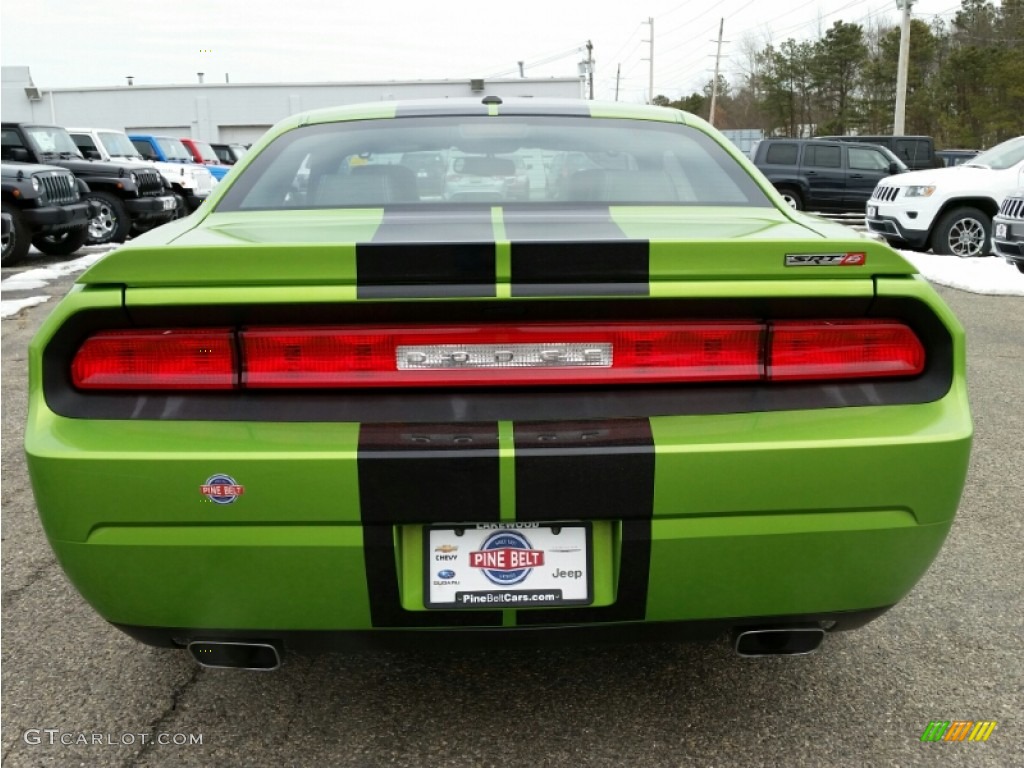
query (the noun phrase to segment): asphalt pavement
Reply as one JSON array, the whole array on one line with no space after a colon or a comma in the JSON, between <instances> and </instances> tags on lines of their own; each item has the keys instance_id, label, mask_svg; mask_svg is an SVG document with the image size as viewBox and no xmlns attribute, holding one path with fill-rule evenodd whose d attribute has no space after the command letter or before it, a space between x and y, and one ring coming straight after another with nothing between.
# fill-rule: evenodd
<instances>
[{"instance_id":1,"label":"asphalt pavement","mask_svg":"<svg viewBox=\"0 0 1024 768\"><path fill-rule=\"evenodd\" d=\"M955 525L936 562L910 595L890 612L861 630L830 636L815 656L742 660L722 641L707 645L661 643L544 649L371 651L288 657L279 672L259 673L200 669L182 653L140 645L103 622L69 585L46 543L35 512L22 452L26 405L26 347L32 335L74 278L68 275L39 290L55 298L2 321L2 665L3 768L27 766L534 766L544 768L587 766L1007 766L1024 764L1024 604L1024 488L1019 472L1024 463L1024 298L973 295L953 289L938 289L968 329L969 380L976 435L967 486ZM934 720L995 721L999 723L986 743L922 743L921 733Z\"/></svg>"}]
</instances>

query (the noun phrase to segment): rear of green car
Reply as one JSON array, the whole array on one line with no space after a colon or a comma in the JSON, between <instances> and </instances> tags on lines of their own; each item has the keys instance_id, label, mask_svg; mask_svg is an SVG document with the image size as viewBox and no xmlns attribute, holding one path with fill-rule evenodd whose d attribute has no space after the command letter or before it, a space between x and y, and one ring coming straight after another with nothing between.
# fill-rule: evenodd
<instances>
[{"instance_id":1,"label":"rear of green car","mask_svg":"<svg viewBox=\"0 0 1024 768\"><path fill-rule=\"evenodd\" d=\"M972 431L966 393L963 329L938 297L899 255L842 227L780 209L771 188L734 150L719 150L756 188L754 205L673 204L647 200L513 203L298 206L296 210L246 209L245 200L259 195L260 153L273 151L273 136L247 156L204 214L169 225L114 253L90 270L50 317L32 344L30 413L26 444L38 507L48 538L71 581L103 617L146 643L183 647L228 666L272 667L285 647L443 631L499 633L518 630L748 632L742 652L810 651L824 631L859 627L899 601L924 574L949 531L964 483ZM565 119L684 124L679 112L631 108L584 115L572 104ZM348 113L308 117L280 127L275 136L345 120L401 121L401 115ZM470 121L467 143L494 134L505 107L491 105ZM601 182L648 170L602 156ZM719 140L697 120L684 128Z\"/></svg>"}]
</instances>

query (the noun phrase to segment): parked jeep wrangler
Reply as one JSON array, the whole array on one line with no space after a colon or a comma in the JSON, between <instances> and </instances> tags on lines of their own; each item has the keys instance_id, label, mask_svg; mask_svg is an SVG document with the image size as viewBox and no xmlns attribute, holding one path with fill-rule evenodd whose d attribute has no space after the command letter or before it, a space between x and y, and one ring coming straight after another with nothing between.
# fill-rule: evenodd
<instances>
[{"instance_id":1,"label":"parked jeep wrangler","mask_svg":"<svg viewBox=\"0 0 1024 768\"><path fill-rule=\"evenodd\" d=\"M73 253L85 244L88 231L90 204L81 198L84 193L88 193L88 187L63 168L43 165L5 162L0 165L0 194L2 198L2 212L5 225L2 237L2 265L8 266L24 258L31 243L47 255L62 256Z\"/></svg>"},{"instance_id":2,"label":"parked jeep wrangler","mask_svg":"<svg viewBox=\"0 0 1024 768\"><path fill-rule=\"evenodd\" d=\"M223 165L231 166L240 161L247 151L247 147L241 144L235 143L211 143L210 145Z\"/></svg>"},{"instance_id":3,"label":"parked jeep wrangler","mask_svg":"<svg viewBox=\"0 0 1024 768\"><path fill-rule=\"evenodd\" d=\"M209 143L195 139L183 137L180 140L195 162L206 165L210 171L218 181L222 180L231 167L222 163L218 155Z\"/></svg>"},{"instance_id":4,"label":"parked jeep wrangler","mask_svg":"<svg viewBox=\"0 0 1024 768\"><path fill-rule=\"evenodd\" d=\"M175 198L167 191L160 172L145 165L124 165L85 159L65 129L57 126L3 122L0 128L2 132L2 160L50 164L70 170L90 187L85 199L99 202L98 212L90 219L87 244L122 243L132 232L143 232L175 218Z\"/></svg>"},{"instance_id":5,"label":"parked jeep wrangler","mask_svg":"<svg viewBox=\"0 0 1024 768\"><path fill-rule=\"evenodd\" d=\"M85 158L130 165L145 164L156 168L163 176L176 198L176 219L194 212L209 195L217 183L205 166L192 163L168 162L143 156L124 132L111 129L68 127L68 132Z\"/></svg>"}]
</instances>

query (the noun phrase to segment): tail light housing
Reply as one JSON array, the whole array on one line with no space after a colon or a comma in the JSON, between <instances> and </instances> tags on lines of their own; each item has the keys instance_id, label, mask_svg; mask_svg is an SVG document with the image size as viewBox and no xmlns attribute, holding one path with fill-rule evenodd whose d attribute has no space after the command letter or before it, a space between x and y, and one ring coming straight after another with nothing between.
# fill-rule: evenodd
<instances>
[{"instance_id":1,"label":"tail light housing","mask_svg":"<svg viewBox=\"0 0 1024 768\"><path fill-rule=\"evenodd\" d=\"M88 338L79 349L72 362L72 381L78 389L95 390L224 390L236 388L238 362L234 332L229 329L143 329L100 332Z\"/></svg>"},{"instance_id":2,"label":"tail light housing","mask_svg":"<svg viewBox=\"0 0 1024 768\"><path fill-rule=\"evenodd\" d=\"M72 361L72 382L81 390L192 390L564 386L737 382L797 382L918 376L925 368L925 349L911 328L896 320L842 320L760 322L751 320L582 323L525 323L513 325L424 325L278 326L195 329L148 329L98 332L85 340Z\"/></svg>"}]
</instances>

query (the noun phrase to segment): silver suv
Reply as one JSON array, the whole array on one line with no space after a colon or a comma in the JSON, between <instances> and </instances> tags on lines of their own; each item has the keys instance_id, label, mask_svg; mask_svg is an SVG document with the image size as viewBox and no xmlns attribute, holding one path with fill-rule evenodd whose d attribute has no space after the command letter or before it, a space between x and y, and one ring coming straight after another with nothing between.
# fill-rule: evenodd
<instances>
[{"instance_id":1,"label":"silver suv","mask_svg":"<svg viewBox=\"0 0 1024 768\"><path fill-rule=\"evenodd\" d=\"M993 220L993 249L997 256L1002 256L1008 262L1015 265L1020 272L1024 273L1024 187L1005 198L1000 206L999 211Z\"/></svg>"}]
</instances>

